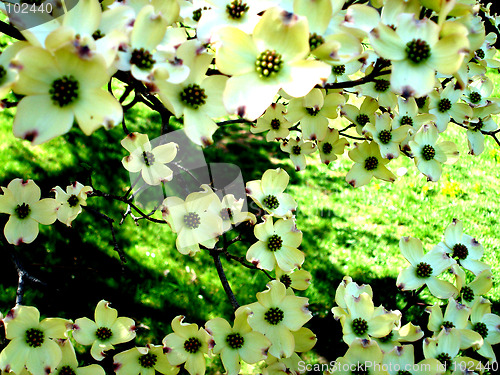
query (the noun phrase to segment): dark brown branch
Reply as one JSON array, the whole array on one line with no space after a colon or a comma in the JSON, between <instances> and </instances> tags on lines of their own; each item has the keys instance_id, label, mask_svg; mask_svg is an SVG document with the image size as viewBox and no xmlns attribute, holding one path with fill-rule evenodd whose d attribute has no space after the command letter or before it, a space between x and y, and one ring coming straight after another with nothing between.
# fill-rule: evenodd
<instances>
[{"instance_id":1,"label":"dark brown branch","mask_svg":"<svg viewBox=\"0 0 500 375\"><path fill-rule=\"evenodd\" d=\"M242 119L237 119L224 121L220 122L217 123L218 126L222 126L234 124L243 123L249 124L253 124L254 122L241 118Z\"/></svg>"},{"instance_id":2,"label":"dark brown branch","mask_svg":"<svg viewBox=\"0 0 500 375\"><path fill-rule=\"evenodd\" d=\"M18 29L13 26L2 21L0 21L0 32L1 32L15 39L20 40L26 40L26 39Z\"/></svg>"},{"instance_id":3,"label":"dark brown branch","mask_svg":"<svg viewBox=\"0 0 500 375\"><path fill-rule=\"evenodd\" d=\"M85 210L91 212L107 221L110 228L113 240L114 249L118 254L122 265L127 262L127 260L125 254L121 248L119 246L116 237L113 222L114 224L114 219L113 219L106 215L90 207L86 206L82 206Z\"/></svg>"},{"instance_id":4,"label":"dark brown branch","mask_svg":"<svg viewBox=\"0 0 500 375\"><path fill-rule=\"evenodd\" d=\"M129 195L132 191L133 189L140 180L141 179L141 175L139 174L136 179L132 184L125 194L124 194L123 198L125 199L129 199Z\"/></svg>"},{"instance_id":5,"label":"dark brown branch","mask_svg":"<svg viewBox=\"0 0 500 375\"><path fill-rule=\"evenodd\" d=\"M413 306L414 306L419 294L425 289L426 285L425 283L422 287L421 287L408 298L406 306L401 311L402 316Z\"/></svg>"},{"instance_id":6,"label":"dark brown branch","mask_svg":"<svg viewBox=\"0 0 500 375\"><path fill-rule=\"evenodd\" d=\"M217 250L211 250L210 253L214 261L217 271L225 292L228 297L233 308L235 310L239 309L239 305L229 284L223 269L222 264L220 260L219 253Z\"/></svg>"},{"instance_id":7,"label":"dark brown branch","mask_svg":"<svg viewBox=\"0 0 500 375\"><path fill-rule=\"evenodd\" d=\"M117 196L112 194L105 193L101 191L94 189L92 193L87 195L87 197L92 197L97 196L102 197L109 200L115 200L120 201L125 203L135 210L143 218L149 221L161 224L167 224L167 222L165 221L149 217L149 215L144 213L143 211L134 204L132 202L130 198L125 198L121 196Z\"/></svg>"},{"instance_id":8,"label":"dark brown branch","mask_svg":"<svg viewBox=\"0 0 500 375\"><path fill-rule=\"evenodd\" d=\"M484 135L491 136L500 148L500 141L497 137L496 134L500 132L500 128L494 131L484 131L480 129L478 130ZM450 122L458 126L468 130L470 129L469 127L463 124L459 123L452 119L450 119Z\"/></svg>"},{"instance_id":9,"label":"dark brown branch","mask_svg":"<svg viewBox=\"0 0 500 375\"><path fill-rule=\"evenodd\" d=\"M124 114L123 113L122 124L122 128L125 134L128 135L130 134L130 132L126 125L125 118ZM124 111L125 113L125 110Z\"/></svg>"},{"instance_id":10,"label":"dark brown branch","mask_svg":"<svg viewBox=\"0 0 500 375\"><path fill-rule=\"evenodd\" d=\"M340 130L339 129L339 133L345 132L347 130L351 128L356 127L356 125L352 123L351 124Z\"/></svg>"},{"instance_id":11,"label":"dark brown branch","mask_svg":"<svg viewBox=\"0 0 500 375\"><path fill-rule=\"evenodd\" d=\"M365 138L354 136L349 135L341 131L339 131L339 135L341 135L347 138L350 138L351 139L363 141L367 139Z\"/></svg>"},{"instance_id":12,"label":"dark brown branch","mask_svg":"<svg viewBox=\"0 0 500 375\"><path fill-rule=\"evenodd\" d=\"M367 75L357 80L351 81L338 82L327 84L323 87L317 86L318 88L329 89L339 89L350 88L367 83L373 81L376 77L387 74L391 73L391 70L387 70L381 71L375 67L373 71Z\"/></svg>"},{"instance_id":13,"label":"dark brown branch","mask_svg":"<svg viewBox=\"0 0 500 375\"><path fill-rule=\"evenodd\" d=\"M18 104L18 102L9 102L8 100L4 99L0 101L0 109L11 108L16 107Z\"/></svg>"},{"instance_id":14,"label":"dark brown branch","mask_svg":"<svg viewBox=\"0 0 500 375\"><path fill-rule=\"evenodd\" d=\"M16 292L16 305L21 305L23 301L25 285L26 280L31 282L40 284L44 286L48 285L39 279L30 275L23 266L17 255L14 250L9 246L4 246L9 252L12 260L15 266L18 276L18 286Z\"/></svg>"},{"instance_id":15,"label":"dark brown branch","mask_svg":"<svg viewBox=\"0 0 500 375\"><path fill-rule=\"evenodd\" d=\"M275 278L270 275L266 270L259 268L254 264L252 263L248 263L244 257L239 257L235 255L229 253L227 250L223 249L217 249L221 252L226 256L226 258L234 260L238 262L246 268L258 270L263 272L270 280L274 280Z\"/></svg>"},{"instance_id":16,"label":"dark brown branch","mask_svg":"<svg viewBox=\"0 0 500 375\"><path fill-rule=\"evenodd\" d=\"M169 111L157 97L151 94L151 90L140 81L132 77L130 73L118 71L113 77L125 83L130 86L135 90L136 94L135 100L139 101L145 104L153 110L159 113L161 117L162 121L161 133L162 135L167 133L169 129L169 122L170 118L173 114Z\"/></svg>"},{"instance_id":17,"label":"dark brown branch","mask_svg":"<svg viewBox=\"0 0 500 375\"><path fill-rule=\"evenodd\" d=\"M125 89L119 100L120 103L122 104L133 90L133 88L129 85L128 84L125 88Z\"/></svg>"}]
</instances>

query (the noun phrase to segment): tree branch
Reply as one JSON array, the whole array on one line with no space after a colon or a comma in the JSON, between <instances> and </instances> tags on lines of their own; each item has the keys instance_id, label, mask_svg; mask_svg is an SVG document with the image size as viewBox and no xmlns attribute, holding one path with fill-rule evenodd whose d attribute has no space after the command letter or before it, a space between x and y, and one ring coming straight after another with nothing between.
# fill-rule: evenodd
<instances>
[{"instance_id":1,"label":"tree branch","mask_svg":"<svg viewBox=\"0 0 500 375\"><path fill-rule=\"evenodd\" d=\"M318 88L329 89L337 89L350 88L367 83L373 81L376 77L387 74L391 73L391 70L380 71L381 67L377 69L377 64L372 72L365 76L357 80L351 81L338 82L327 84L323 87L317 86Z\"/></svg>"},{"instance_id":2,"label":"tree branch","mask_svg":"<svg viewBox=\"0 0 500 375\"><path fill-rule=\"evenodd\" d=\"M225 292L229 299L232 306L234 310L238 309L239 305L229 284L223 269L222 264L220 260L219 253L217 250L210 250L210 253L214 261L217 271Z\"/></svg>"},{"instance_id":3,"label":"tree branch","mask_svg":"<svg viewBox=\"0 0 500 375\"><path fill-rule=\"evenodd\" d=\"M401 311L402 317L412 306L416 305L413 303L416 302L418 295L425 289L426 285L427 284L424 284L415 292L408 298L406 306Z\"/></svg>"},{"instance_id":4,"label":"tree branch","mask_svg":"<svg viewBox=\"0 0 500 375\"><path fill-rule=\"evenodd\" d=\"M23 301L25 284L26 281L31 281L31 282L40 284L44 286L48 285L39 279L30 275L23 266L17 255L14 250L9 246L4 246L4 248L7 248L9 252L18 274L18 286L16 292L16 305L21 305Z\"/></svg>"},{"instance_id":5,"label":"tree branch","mask_svg":"<svg viewBox=\"0 0 500 375\"><path fill-rule=\"evenodd\" d=\"M118 254L122 265L127 262L127 260L125 254L121 248L119 246L116 237L113 222L114 224L114 219L113 219L106 215L90 207L86 206L82 206L85 210L91 212L107 221L110 228L113 240L114 248L114 252L115 250Z\"/></svg>"},{"instance_id":6,"label":"tree branch","mask_svg":"<svg viewBox=\"0 0 500 375\"><path fill-rule=\"evenodd\" d=\"M241 118L242 119L238 119L223 121L216 123L218 126L222 126L234 124L240 123L253 124L254 122Z\"/></svg>"},{"instance_id":7,"label":"tree branch","mask_svg":"<svg viewBox=\"0 0 500 375\"><path fill-rule=\"evenodd\" d=\"M0 32L1 32L15 39L20 40L26 40L26 39L19 30L12 25L6 23L2 21L0 21Z\"/></svg>"},{"instance_id":8,"label":"tree branch","mask_svg":"<svg viewBox=\"0 0 500 375\"><path fill-rule=\"evenodd\" d=\"M109 200L116 200L125 203L135 210L143 218L149 221L161 224L168 224L165 221L149 217L150 215L146 214L133 203L130 198L126 198L118 196L111 194L105 193L99 190L93 189L93 192L88 194L87 197L92 197L97 196L102 197Z\"/></svg>"}]
</instances>

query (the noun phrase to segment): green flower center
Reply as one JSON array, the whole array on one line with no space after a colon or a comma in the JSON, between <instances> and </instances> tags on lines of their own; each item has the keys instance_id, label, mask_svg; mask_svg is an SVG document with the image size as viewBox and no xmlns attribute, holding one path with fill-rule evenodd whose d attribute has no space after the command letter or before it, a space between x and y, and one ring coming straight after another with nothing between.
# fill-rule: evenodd
<instances>
[{"instance_id":1,"label":"green flower center","mask_svg":"<svg viewBox=\"0 0 500 375\"><path fill-rule=\"evenodd\" d=\"M182 102L191 107L197 110L201 106L205 104L207 97L204 90L199 85L195 84L189 84L180 94L180 98Z\"/></svg>"},{"instance_id":2,"label":"green flower center","mask_svg":"<svg viewBox=\"0 0 500 375\"><path fill-rule=\"evenodd\" d=\"M290 276L286 274L283 274L280 278L280 282L284 284L286 288L289 288L291 285L292 281Z\"/></svg>"},{"instance_id":3,"label":"green flower center","mask_svg":"<svg viewBox=\"0 0 500 375\"><path fill-rule=\"evenodd\" d=\"M74 194L72 194L68 199L67 201L70 207L74 207L78 205L79 201L78 197Z\"/></svg>"},{"instance_id":4,"label":"green flower center","mask_svg":"<svg viewBox=\"0 0 500 375\"><path fill-rule=\"evenodd\" d=\"M377 168L379 162L377 158L375 156L371 156L367 158L366 157L364 167L367 171L371 171Z\"/></svg>"},{"instance_id":5,"label":"green flower center","mask_svg":"<svg viewBox=\"0 0 500 375\"><path fill-rule=\"evenodd\" d=\"M392 133L388 130L383 130L379 133L378 137L381 143L383 144L387 144L391 141L392 137Z\"/></svg>"},{"instance_id":6,"label":"green flower center","mask_svg":"<svg viewBox=\"0 0 500 375\"><path fill-rule=\"evenodd\" d=\"M390 85L390 83L388 80L382 79L377 79L379 80L374 80L374 88L376 92L381 92L381 93L385 92L389 89Z\"/></svg>"},{"instance_id":7,"label":"green flower center","mask_svg":"<svg viewBox=\"0 0 500 375\"><path fill-rule=\"evenodd\" d=\"M32 329L28 329L25 333L25 340L28 345L33 348L36 348L41 346L44 342L44 334L41 330L34 328L30 328Z\"/></svg>"},{"instance_id":8,"label":"green flower center","mask_svg":"<svg viewBox=\"0 0 500 375\"><path fill-rule=\"evenodd\" d=\"M355 119L357 123L361 126L367 125L365 124L369 122L369 120L370 120L368 115L364 114L359 114Z\"/></svg>"},{"instance_id":9,"label":"green flower center","mask_svg":"<svg viewBox=\"0 0 500 375\"><path fill-rule=\"evenodd\" d=\"M428 161L432 160L435 156L435 148L430 145L425 145L422 149L422 156L424 160Z\"/></svg>"},{"instance_id":10,"label":"green flower center","mask_svg":"<svg viewBox=\"0 0 500 375\"><path fill-rule=\"evenodd\" d=\"M233 214L231 208L224 208L220 211L220 215L223 220L231 220L233 218Z\"/></svg>"},{"instance_id":11,"label":"green flower center","mask_svg":"<svg viewBox=\"0 0 500 375\"><path fill-rule=\"evenodd\" d=\"M474 123L470 123L470 130L473 131L478 131L482 128L484 124L482 119L480 118L479 117L478 122Z\"/></svg>"},{"instance_id":12,"label":"green flower center","mask_svg":"<svg viewBox=\"0 0 500 375\"><path fill-rule=\"evenodd\" d=\"M296 155L300 155L301 153L301 147L298 145L296 145L292 147L292 154Z\"/></svg>"},{"instance_id":13,"label":"green flower center","mask_svg":"<svg viewBox=\"0 0 500 375\"><path fill-rule=\"evenodd\" d=\"M195 10L194 9L192 17L195 22L198 22L200 20L202 13L202 9L200 8Z\"/></svg>"},{"instance_id":14,"label":"green flower center","mask_svg":"<svg viewBox=\"0 0 500 375\"><path fill-rule=\"evenodd\" d=\"M413 121L412 117L405 115L400 120L400 124L403 125L413 125Z\"/></svg>"},{"instance_id":15,"label":"green flower center","mask_svg":"<svg viewBox=\"0 0 500 375\"><path fill-rule=\"evenodd\" d=\"M143 160L146 166L150 166L155 162L155 158L152 152L145 151L141 154L143 155Z\"/></svg>"},{"instance_id":16,"label":"green flower center","mask_svg":"<svg viewBox=\"0 0 500 375\"><path fill-rule=\"evenodd\" d=\"M111 338L113 334L111 330L112 329L110 329L106 327L100 327L96 330L95 334L97 338L101 341L105 341Z\"/></svg>"},{"instance_id":17,"label":"green flower center","mask_svg":"<svg viewBox=\"0 0 500 375\"><path fill-rule=\"evenodd\" d=\"M480 102L482 98L481 94L475 91L470 93L469 98L471 102L471 103L476 104Z\"/></svg>"},{"instance_id":18,"label":"green flower center","mask_svg":"<svg viewBox=\"0 0 500 375\"><path fill-rule=\"evenodd\" d=\"M332 67L332 74L338 76L345 74L345 65L337 65Z\"/></svg>"},{"instance_id":19,"label":"green flower center","mask_svg":"<svg viewBox=\"0 0 500 375\"><path fill-rule=\"evenodd\" d=\"M384 343L391 341L394 335L392 330L389 334L381 338L379 338L379 342L380 340L383 344Z\"/></svg>"},{"instance_id":20,"label":"green flower center","mask_svg":"<svg viewBox=\"0 0 500 375\"><path fill-rule=\"evenodd\" d=\"M416 268L416 273L417 277L424 278L426 278L431 276L433 271L432 267L429 264L422 262L418 264Z\"/></svg>"},{"instance_id":21,"label":"green flower center","mask_svg":"<svg viewBox=\"0 0 500 375\"><path fill-rule=\"evenodd\" d=\"M198 352L202 345L199 339L195 338L196 337L192 337L190 338L184 342L184 349L189 353L194 354Z\"/></svg>"},{"instance_id":22,"label":"green flower center","mask_svg":"<svg viewBox=\"0 0 500 375\"><path fill-rule=\"evenodd\" d=\"M418 108L422 109L425 105L427 100L427 96L423 96L423 97L416 98L415 100Z\"/></svg>"},{"instance_id":23,"label":"green flower center","mask_svg":"<svg viewBox=\"0 0 500 375\"><path fill-rule=\"evenodd\" d=\"M267 246L270 251L274 252L282 248L283 241L280 236L279 236L275 234L269 238Z\"/></svg>"},{"instance_id":24,"label":"green flower center","mask_svg":"<svg viewBox=\"0 0 500 375\"><path fill-rule=\"evenodd\" d=\"M52 101L56 106L63 107L75 102L78 98L79 83L73 76L69 75L70 76L64 76L54 81L53 82L49 91Z\"/></svg>"},{"instance_id":25,"label":"green flower center","mask_svg":"<svg viewBox=\"0 0 500 375\"><path fill-rule=\"evenodd\" d=\"M316 116L319 112L320 110L319 108L307 107L305 108L308 114L312 116Z\"/></svg>"},{"instance_id":26,"label":"green flower center","mask_svg":"<svg viewBox=\"0 0 500 375\"><path fill-rule=\"evenodd\" d=\"M233 333L235 334L230 334L226 337L226 341L229 346L233 349L238 349L242 347L244 343L244 338L238 333Z\"/></svg>"},{"instance_id":27,"label":"green flower center","mask_svg":"<svg viewBox=\"0 0 500 375\"><path fill-rule=\"evenodd\" d=\"M447 98L444 98L440 100L438 104L438 108L439 112L443 113L446 112L451 109L452 105L451 101Z\"/></svg>"},{"instance_id":28,"label":"green flower center","mask_svg":"<svg viewBox=\"0 0 500 375\"><path fill-rule=\"evenodd\" d=\"M30 214L31 210L29 205L25 203L20 204L22 205L17 205L17 206L14 210L19 219L23 219L27 217Z\"/></svg>"},{"instance_id":29,"label":"green flower center","mask_svg":"<svg viewBox=\"0 0 500 375\"><path fill-rule=\"evenodd\" d=\"M481 49L475 51L476 56L480 59L484 59L485 57L485 52Z\"/></svg>"},{"instance_id":30,"label":"green flower center","mask_svg":"<svg viewBox=\"0 0 500 375\"><path fill-rule=\"evenodd\" d=\"M66 365L66 366L61 367L58 372L58 375L76 375L76 373L70 366Z\"/></svg>"},{"instance_id":31,"label":"green flower center","mask_svg":"<svg viewBox=\"0 0 500 375\"><path fill-rule=\"evenodd\" d=\"M431 56L431 52L429 44L425 41L420 39L414 39L407 43L405 51L409 60L416 64L419 64L427 60Z\"/></svg>"},{"instance_id":32,"label":"green flower center","mask_svg":"<svg viewBox=\"0 0 500 375\"><path fill-rule=\"evenodd\" d=\"M269 308L266 312L265 311L264 318L268 323L272 325L276 325L280 323L284 318L284 313L281 309L276 307L277 308Z\"/></svg>"},{"instance_id":33,"label":"green flower center","mask_svg":"<svg viewBox=\"0 0 500 375\"><path fill-rule=\"evenodd\" d=\"M451 255L455 258L462 260L466 259L469 253L469 252L466 246L462 244L458 243L453 246L453 255Z\"/></svg>"},{"instance_id":34,"label":"green flower center","mask_svg":"<svg viewBox=\"0 0 500 375\"><path fill-rule=\"evenodd\" d=\"M1 64L0 67L0 83L2 83L2 82L6 76L7 75L7 71L5 69Z\"/></svg>"},{"instance_id":35,"label":"green flower center","mask_svg":"<svg viewBox=\"0 0 500 375\"><path fill-rule=\"evenodd\" d=\"M352 321L352 329L356 336L363 336L368 330L368 326L367 321L361 318L357 318Z\"/></svg>"},{"instance_id":36,"label":"green flower center","mask_svg":"<svg viewBox=\"0 0 500 375\"><path fill-rule=\"evenodd\" d=\"M263 199L263 204L266 208L271 209L277 209L279 206L279 202L277 198L273 195L269 195Z\"/></svg>"},{"instance_id":37,"label":"green flower center","mask_svg":"<svg viewBox=\"0 0 500 375\"><path fill-rule=\"evenodd\" d=\"M280 124L281 124L280 120L275 118L276 119L271 120L271 121L270 125L273 130L277 130L280 129Z\"/></svg>"},{"instance_id":38,"label":"green flower center","mask_svg":"<svg viewBox=\"0 0 500 375\"><path fill-rule=\"evenodd\" d=\"M146 353L148 354L141 355L138 360L141 367L146 368L153 368L157 362L158 359L156 354L151 353Z\"/></svg>"},{"instance_id":39,"label":"green flower center","mask_svg":"<svg viewBox=\"0 0 500 375\"><path fill-rule=\"evenodd\" d=\"M274 50L266 50L260 54L255 62L256 70L261 78L267 78L272 76L276 74L281 70L283 62L281 54L279 54Z\"/></svg>"},{"instance_id":40,"label":"green flower center","mask_svg":"<svg viewBox=\"0 0 500 375\"><path fill-rule=\"evenodd\" d=\"M447 321L443 321L442 326L443 327L449 329L454 328L455 326L453 322Z\"/></svg>"},{"instance_id":41,"label":"green flower center","mask_svg":"<svg viewBox=\"0 0 500 375\"><path fill-rule=\"evenodd\" d=\"M135 64L138 68L145 70L150 70L156 61L153 58L151 53L143 48L139 48L141 49L133 49L130 61L131 64Z\"/></svg>"},{"instance_id":42,"label":"green flower center","mask_svg":"<svg viewBox=\"0 0 500 375\"><path fill-rule=\"evenodd\" d=\"M322 150L324 154L330 154L332 152L333 148L333 147L330 143L326 142L325 142L322 147Z\"/></svg>"},{"instance_id":43,"label":"green flower center","mask_svg":"<svg viewBox=\"0 0 500 375\"><path fill-rule=\"evenodd\" d=\"M479 322L475 324L474 323L473 330L478 333L484 338L486 338L488 335L488 329L486 325L486 324Z\"/></svg>"},{"instance_id":44,"label":"green flower center","mask_svg":"<svg viewBox=\"0 0 500 375\"><path fill-rule=\"evenodd\" d=\"M95 31L92 35L92 37L95 39L93 40L98 40L104 37L105 35L102 31L98 29L98 30Z\"/></svg>"},{"instance_id":45,"label":"green flower center","mask_svg":"<svg viewBox=\"0 0 500 375\"><path fill-rule=\"evenodd\" d=\"M315 49L325 42L324 38L322 36L315 33L311 33L309 37L309 42L310 50L314 50Z\"/></svg>"},{"instance_id":46,"label":"green flower center","mask_svg":"<svg viewBox=\"0 0 500 375\"><path fill-rule=\"evenodd\" d=\"M445 365L445 368L449 368L451 365L451 356L447 353L443 353L445 352L441 353L435 358L439 361L444 365Z\"/></svg>"},{"instance_id":47,"label":"green flower center","mask_svg":"<svg viewBox=\"0 0 500 375\"><path fill-rule=\"evenodd\" d=\"M184 216L183 220L185 225L190 229L195 229L199 227L201 223L200 217L197 213L193 212L190 212L185 215Z\"/></svg>"},{"instance_id":48,"label":"green flower center","mask_svg":"<svg viewBox=\"0 0 500 375\"><path fill-rule=\"evenodd\" d=\"M247 4L242 2L241 0L235 0L228 4L226 6L226 11L231 19L240 19L249 8Z\"/></svg>"},{"instance_id":49,"label":"green flower center","mask_svg":"<svg viewBox=\"0 0 500 375\"><path fill-rule=\"evenodd\" d=\"M411 372L403 370L399 370L397 373L397 375L412 375Z\"/></svg>"},{"instance_id":50,"label":"green flower center","mask_svg":"<svg viewBox=\"0 0 500 375\"><path fill-rule=\"evenodd\" d=\"M472 302L475 296L473 291L470 287L466 286L465 285L462 289L462 298L467 302Z\"/></svg>"}]
</instances>

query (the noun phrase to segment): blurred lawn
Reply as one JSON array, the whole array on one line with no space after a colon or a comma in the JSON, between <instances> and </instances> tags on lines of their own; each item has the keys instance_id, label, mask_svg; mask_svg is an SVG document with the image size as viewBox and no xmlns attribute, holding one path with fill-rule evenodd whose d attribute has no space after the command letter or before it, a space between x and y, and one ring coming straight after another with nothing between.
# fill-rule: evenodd
<instances>
[{"instance_id":1,"label":"blurred lawn","mask_svg":"<svg viewBox=\"0 0 500 375\"><path fill-rule=\"evenodd\" d=\"M311 160L305 172L295 173L291 163L275 144L269 144L260 136L250 136L247 125L231 125L219 130L215 135L216 143L205 150L207 162L234 163L241 167L245 181L260 179L265 169L283 167L292 175L288 191L298 201L297 222L304 235L302 249L306 254L305 268L313 274L313 284L303 295L309 297L314 318L308 325L319 335L319 345L309 357L323 356L329 361L344 353L345 346L341 342L340 323L333 321L330 311L338 284L345 274L360 282L371 283L374 288L376 304L382 303L388 308L404 308L405 302L395 286L395 278L406 263L399 252L398 243L401 236L419 237L428 249L439 242L447 225L454 217L464 221L465 233L475 236L485 247L484 260L492 266L496 285L487 297L495 302L494 309L499 312L500 291L498 287L500 260L496 252L500 246L498 234L500 205L498 190L500 183L500 148L488 139L486 150L481 156L467 156L467 141L463 129L453 128L445 136L458 144L462 156L456 165L445 165L441 181L428 184L409 159L402 157L388 165L393 172L405 167L409 171L392 185L375 180L369 185L355 190L344 181L351 164L346 155L327 166L320 164L318 159ZM134 318L141 326L137 343L158 343L170 331L169 322L178 314L186 314L186 321L202 323L216 315L231 319L231 310L209 255L203 251L193 258L181 255L175 248L175 239L168 227L141 221L137 227L129 217L117 231L118 241L129 261L122 266L111 242L111 234L105 221L89 212L84 212L70 228L58 222L51 226L40 226L41 232L35 243L17 248L20 258L31 273L47 283L47 287L29 284L24 303L36 305L45 316L62 316L73 319L92 315L97 302L102 298L111 301L120 314ZM34 179L46 197L53 186L64 186L75 180L86 183L91 168L94 187L120 196L129 188L128 174L120 163L126 152L120 145L123 133L120 127L107 131L101 129L88 138L75 126L70 133L36 148L12 136L13 109L0 112L0 162L0 185L5 187L12 178ZM267 278L262 274L222 259L229 280L241 304L254 302L256 292L264 290ZM148 133L151 139L159 135L160 117L139 105L126 114L129 130ZM0 265L0 309L4 314L14 303L18 276L11 262L2 261ZM88 200L90 206L113 217L119 223L124 207L96 197ZM427 315L411 308L409 315L425 326ZM232 253L244 257L247 248L238 243L230 248ZM0 215L0 229L8 217ZM214 372L223 368L219 364L212 367ZM112 366L109 358L103 365ZM4 248L2 259L8 259ZM493 75L497 84L500 76ZM2 235L2 246L7 244Z\"/></svg>"}]
</instances>

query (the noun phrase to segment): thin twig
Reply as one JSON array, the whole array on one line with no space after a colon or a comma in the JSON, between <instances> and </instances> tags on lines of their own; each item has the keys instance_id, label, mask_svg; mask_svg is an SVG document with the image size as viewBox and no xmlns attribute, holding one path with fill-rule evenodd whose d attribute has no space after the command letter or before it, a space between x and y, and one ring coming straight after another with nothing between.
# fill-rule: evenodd
<instances>
[{"instance_id":1,"label":"thin twig","mask_svg":"<svg viewBox=\"0 0 500 375\"><path fill-rule=\"evenodd\" d=\"M414 302L416 302L418 295L425 289L426 285L427 284L423 284L416 292L413 293L407 301L407 303L405 307L401 310L402 316L413 306L415 305Z\"/></svg>"},{"instance_id":2,"label":"thin twig","mask_svg":"<svg viewBox=\"0 0 500 375\"><path fill-rule=\"evenodd\" d=\"M226 258L234 260L238 262L245 267L251 269L262 271L270 280L274 280L275 278L270 275L267 271L256 266L255 264L246 262L245 258L243 257L239 257L235 255L229 253L227 250L223 249L217 249L221 252L226 256Z\"/></svg>"},{"instance_id":3,"label":"thin twig","mask_svg":"<svg viewBox=\"0 0 500 375\"><path fill-rule=\"evenodd\" d=\"M351 81L338 82L327 84L324 86L318 86L318 88L329 89L339 89L350 88L367 83L373 81L376 77L384 75L391 73L391 70L378 71L374 68L372 72L365 76L357 80Z\"/></svg>"},{"instance_id":4,"label":"thin twig","mask_svg":"<svg viewBox=\"0 0 500 375\"><path fill-rule=\"evenodd\" d=\"M339 129L339 133L345 132L347 130L351 128L356 127L356 125L352 123L351 124L340 130Z\"/></svg>"},{"instance_id":5,"label":"thin twig","mask_svg":"<svg viewBox=\"0 0 500 375\"><path fill-rule=\"evenodd\" d=\"M21 305L23 301L25 285L26 280L31 282L40 284L47 287L47 284L39 279L30 275L23 266L16 253L14 249L12 249L8 246L3 248L7 248L10 254L12 260L15 266L18 276L18 286L16 292L16 305Z\"/></svg>"},{"instance_id":6,"label":"thin twig","mask_svg":"<svg viewBox=\"0 0 500 375\"><path fill-rule=\"evenodd\" d=\"M215 123L219 126L222 126L234 124L243 123L249 124L253 124L254 122L241 118L242 119L238 119L223 121Z\"/></svg>"},{"instance_id":7,"label":"thin twig","mask_svg":"<svg viewBox=\"0 0 500 375\"><path fill-rule=\"evenodd\" d=\"M341 131L339 131L339 135L341 135L347 138L353 139L356 140L365 141L366 139L367 138L358 137L349 135Z\"/></svg>"},{"instance_id":8,"label":"thin twig","mask_svg":"<svg viewBox=\"0 0 500 375\"><path fill-rule=\"evenodd\" d=\"M122 265L127 262L127 260L125 254L121 248L119 246L116 237L113 222L114 224L114 219L90 207L86 206L81 206L87 211L91 212L107 221L110 228L113 240L114 248L114 249L118 254Z\"/></svg>"},{"instance_id":9,"label":"thin twig","mask_svg":"<svg viewBox=\"0 0 500 375\"><path fill-rule=\"evenodd\" d=\"M0 32L1 32L9 36L18 40L26 40L26 39L18 29L13 26L2 21L0 21Z\"/></svg>"},{"instance_id":10,"label":"thin twig","mask_svg":"<svg viewBox=\"0 0 500 375\"><path fill-rule=\"evenodd\" d=\"M119 100L120 104L122 104L133 90L132 86L128 85L125 88L125 89Z\"/></svg>"},{"instance_id":11,"label":"thin twig","mask_svg":"<svg viewBox=\"0 0 500 375\"><path fill-rule=\"evenodd\" d=\"M161 224L167 224L165 221L149 217L148 214L146 214L132 202L130 198L126 199L120 196L118 196L111 194L105 193L99 190L94 189L93 192L88 194L87 197L92 197L97 196L102 197L109 200L115 200L123 202L130 206L142 217L147 220L153 222Z\"/></svg>"},{"instance_id":12,"label":"thin twig","mask_svg":"<svg viewBox=\"0 0 500 375\"><path fill-rule=\"evenodd\" d=\"M127 127L126 124L125 120L125 116L123 114L122 121L122 128L125 134L128 135L130 134L130 132Z\"/></svg>"},{"instance_id":13,"label":"thin twig","mask_svg":"<svg viewBox=\"0 0 500 375\"><path fill-rule=\"evenodd\" d=\"M162 119L161 135L166 134L169 130L169 122L170 118L173 114L168 110L158 98L151 93L151 88L146 87L142 82L136 79L129 73L119 71L112 76L130 86L135 90L136 94L135 100L139 101L145 104L153 110L159 113Z\"/></svg>"},{"instance_id":14,"label":"thin twig","mask_svg":"<svg viewBox=\"0 0 500 375\"><path fill-rule=\"evenodd\" d=\"M2 99L0 103L0 108L12 108L17 106L19 102L10 102L6 99Z\"/></svg>"},{"instance_id":15,"label":"thin twig","mask_svg":"<svg viewBox=\"0 0 500 375\"><path fill-rule=\"evenodd\" d=\"M500 128L494 131L484 131L480 129L478 130L484 135L491 136L500 148L500 141L497 137L496 134L500 132ZM456 121L452 119L450 119L450 122L458 126L468 130L470 129L469 127Z\"/></svg>"},{"instance_id":16,"label":"thin twig","mask_svg":"<svg viewBox=\"0 0 500 375\"><path fill-rule=\"evenodd\" d=\"M239 309L239 305L230 286L228 282L219 257L219 252L215 250L211 250L210 253L214 261L217 271L225 292L228 297L233 308L235 310Z\"/></svg>"},{"instance_id":17,"label":"thin twig","mask_svg":"<svg viewBox=\"0 0 500 375\"><path fill-rule=\"evenodd\" d=\"M132 191L133 189L140 180L141 178L141 174L139 174L136 179L132 184L128 190L124 195L123 197L126 199L129 199L129 195Z\"/></svg>"}]
</instances>

